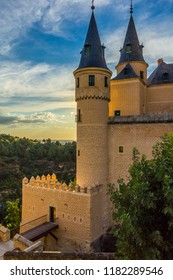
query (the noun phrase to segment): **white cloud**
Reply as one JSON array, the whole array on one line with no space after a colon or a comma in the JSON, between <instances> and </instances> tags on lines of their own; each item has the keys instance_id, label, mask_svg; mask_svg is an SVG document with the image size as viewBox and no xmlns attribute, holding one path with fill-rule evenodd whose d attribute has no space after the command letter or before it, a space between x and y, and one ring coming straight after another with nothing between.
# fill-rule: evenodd
<instances>
[{"instance_id":1,"label":"white cloud","mask_svg":"<svg viewBox=\"0 0 173 280\"><path fill-rule=\"evenodd\" d=\"M1 110L5 110L32 111L36 111L36 107L40 109L40 111L57 109L58 108L75 108L74 95L74 84L73 71L72 67L63 65L61 66L52 66L48 64L41 64L33 65L28 62L21 63L7 62L1 62L0 75L0 84L1 106Z\"/></svg>"}]
</instances>

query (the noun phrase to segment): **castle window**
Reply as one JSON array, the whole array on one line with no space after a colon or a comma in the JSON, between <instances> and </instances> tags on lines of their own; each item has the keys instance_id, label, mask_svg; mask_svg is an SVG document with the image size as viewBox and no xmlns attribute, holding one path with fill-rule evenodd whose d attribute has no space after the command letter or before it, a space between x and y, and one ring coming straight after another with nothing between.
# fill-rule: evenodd
<instances>
[{"instance_id":1,"label":"castle window","mask_svg":"<svg viewBox=\"0 0 173 280\"><path fill-rule=\"evenodd\" d=\"M124 146L119 146L118 150L119 152L119 154L124 154Z\"/></svg>"},{"instance_id":2,"label":"castle window","mask_svg":"<svg viewBox=\"0 0 173 280\"><path fill-rule=\"evenodd\" d=\"M108 77L105 76L104 81L104 86L107 87L108 87Z\"/></svg>"},{"instance_id":3,"label":"castle window","mask_svg":"<svg viewBox=\"0 0 173 280\"><path fill-rule=\"evenodd\" d=\"M84 47L84 51L85 55L89 55L91 51L91 46L88 44L87 43Z\"/></svg>"},{"instance_id":4,"label":"castle window","mask_svg":"<svg viewBox=\"0 0 173 280\"><path fill-rule=\"evenodd\" d=\"M106 48L103 44L101 47L103 58L105 55L105 48Z\"/></svg>"},{"instance_id":5,"label":"castle window","mask_svg":"<svg viewBox=\"0 0 173 280\"><path fill-rule=\"evenodd\" d=\"M80 219L80 223L83 223L83 219L81 217Z\"/></svg>"},{"instance_id":6,"label":"castle window","mask_svg":"<svg viewBox=\"0 0 173 280\"><path fill-rule=\"evenodd\" d=\"M95 76L93 75L89 75L89 86L95 86Z\"/></svg>"},{"instance_id":7,"label":"castle window","mask_svg":"<svg viewBox=\"0 0 173 280\"><path fill-rule=\"evenodd\" d=\"M168 73L163 73L162 78L163 81L168 81L169 75Z\"/></svg>"},{"instance_id":8,"label":"castle window","mask_svg":"<svg viewBox=\"0 0 173 280\"><path fill-rule=\"evenodd\" d=\"M80 156L80 150L78 150L78 156Z\"/></svg>"},{"instance_id":9,"label":"castle window","mask_svg":"<svg viewBox=\"0 0 173 280\"><path fill-rule=\"evenodd\" d=\"M74 222L76 222L76 217L74 217Z\"/></svg>"},{"instance_id":10,"label":"castle window","mask_svg":"<svg viewBox=\"0 0 173 280\"><path fill-rule=\"evenodd\" d=\"M76 117L76 122L81 122L81 111L82 110L78 109Z\"/></svg>"},{"instance_id":11,"label":"castle window","mask_svg":"<svg viewBox=\"0 0 173 280\"><path fill-rule=\"evenodd\" d=\"M144 79L144 71L140 71L140 78L143 79Z\"/></svg>"},{"instance_id":12,"label":"castle window","mask_svg":"<svg viewBox=\"0 0 173 280\"><path fill-rule=\"evenodd\" d=\"M128 53L132 51L132 45L131 44L127 44L126 47L126 53Z\"/></svg>"},{"instance_id":13,"label":"castle window","mask_svg":"<svg viewBox=\"0 0 173 280\"><path fill-rule=\"evenodd\" d=\"M121 111L119 110L115 110L114 115L116 116L120 116L121 115Z\"/></svg>"},{"instance_id":14,"label":"castle window","mask_svg":"<svg viewBox=\"0 0 173 280\"><path fill-rule=\"evenodd\" d=\"M80 81L79 76L76 80L76 88L79 88L80 84Z\"/></svg>"},{"instance_id":15,"label":"castle window","mask_svg":"<svg viewBox=\"0 0 173 280\"><path fill-rule=\"evenodd\" d=\"M125 67L124 70L124 75L128 75L130 73L130 69Z\"/></svg>"}]
</instances>

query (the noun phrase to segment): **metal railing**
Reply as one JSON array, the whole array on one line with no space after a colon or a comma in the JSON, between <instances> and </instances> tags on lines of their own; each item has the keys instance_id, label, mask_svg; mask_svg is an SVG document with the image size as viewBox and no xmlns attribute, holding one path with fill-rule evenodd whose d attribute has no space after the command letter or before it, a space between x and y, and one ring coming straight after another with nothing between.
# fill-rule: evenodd
<instances>
[{"instance_id":1,"label":"metal railing","mask_svg":"<svg viewBox=\"0 0 173 280\"><path fill-rule=\"evenodd\" d=\"M44 223L47 222L47 215L44 215L34 220L28 222L24 224L21 224L20 229L20 234L25 232Z\"/></svg>"},{"instance_id":2,"label":"metal railing","mask_svg":"<svg viewBox=\"0 0 173 280\"><path fill-rule=\"evenodd\" d=\"M20 229L20 234L25 233L27 231L47 222L48 222L47 218L48 216L46 215L44 215L34 220L28 222L24 224L21 224ZM58 217L57 217L51 222L57 224L58 222Z\"/></svg>"}]
</instances>

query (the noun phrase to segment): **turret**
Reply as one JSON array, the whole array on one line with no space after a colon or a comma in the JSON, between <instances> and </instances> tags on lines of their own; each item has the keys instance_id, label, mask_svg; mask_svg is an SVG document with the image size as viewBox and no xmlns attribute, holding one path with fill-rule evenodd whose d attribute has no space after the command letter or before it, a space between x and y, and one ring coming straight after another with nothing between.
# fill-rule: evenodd
<instances>
[{"instance_id":1,"label":"turret","mask_svg":"<svg viewBox=\"0 0 173 280\"><path fill-rule=\"evenodd\" d=\"M147 69L148 65L145 61L143 55L143 44L140 45L133 17L133 8L131 0L130 13L130 18L124 42L123 47L120 51L120 58L118 63L116 67L117 72L117 76L111 80L111 101L109 105L109 114L110 116L138 115L145 114L146 108L146 97L147 73Z\"/></svg>"},{"instance_id":2,"label":"turret","mask_svg":"<svg viewBox=\"0 0 173 280\"><path fill-rule=\"evenodd\" d=\"M78 186L91 186L95 184L107 184L108 170L108 155L107 151L108 147L107 123L108 117L108 103L110 99L110 90L109 83L112 72L107 67L105 59L105 46L101 44L94 13L94 6L92 3L92 12L88 30L84 45L81 54L80 62L78 67L74 72L76 83L75 93L77 105L77 114L76 118L77 124L77 182Z\"/></svg>"},{"instance_id":3,"label":"turret","mask_svg":"<svg viewBox=\"0 0 173 280\"><path fill-rule=\"evenodd\" d=\"M128 63L130 64L137 75L146 82L147 80L147 69L148 65L145 61L143 55L143 48L144 48L143 44L140 44L139 41L134 21L133 16L133 9L132 2L131 0L130 14L130 18L125 38L124 42L123 47L120 51L120 57L117 67L116 65L117 74L119 74L124 68Z\"/></svg>"}]
</instances>

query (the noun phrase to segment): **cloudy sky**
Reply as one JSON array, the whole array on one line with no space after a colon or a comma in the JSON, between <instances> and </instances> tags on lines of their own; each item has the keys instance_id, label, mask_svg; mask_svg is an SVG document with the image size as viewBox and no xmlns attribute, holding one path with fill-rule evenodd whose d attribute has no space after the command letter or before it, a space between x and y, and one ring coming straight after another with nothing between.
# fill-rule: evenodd
<instances>
[{"instance_id":1,"label":"cloudy sky","mask_svg":"<svg viewBox=\"0 0 173 280\"><path fill-rule=\"evenodd\" d=\"M0 133L5 133L22 137L27 137L35 139L41 139L45 138L75 140L76 136L75 125L75 109L73 72L78 66L81 51L85 38L91 13L91 1L80 0L0 0ZM140 42L144 44L144 51L145 59L150 65L148 74L150 74L156 66L157 59L163 57L165 62L173 62L173 0L134 0L134 18ZM95 15L102 43L106 46L106 57L109 68L115 73L114 69L119 59L119 51L122 46L129 19L130 0L95 0Z\"/></svg>"}]
</instances>

